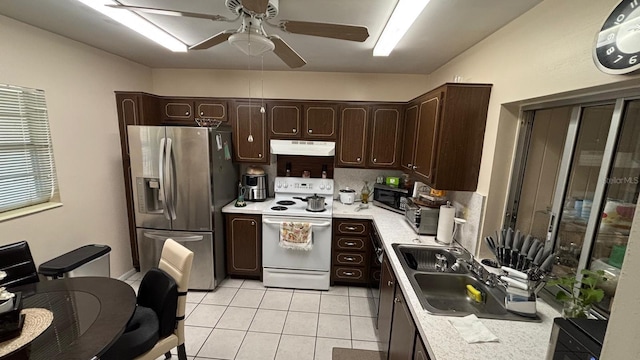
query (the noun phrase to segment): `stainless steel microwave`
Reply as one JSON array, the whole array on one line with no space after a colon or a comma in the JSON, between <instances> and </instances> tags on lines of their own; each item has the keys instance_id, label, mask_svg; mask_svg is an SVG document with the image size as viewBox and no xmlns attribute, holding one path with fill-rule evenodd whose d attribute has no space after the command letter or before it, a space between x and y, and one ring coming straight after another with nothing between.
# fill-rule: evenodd
<instances>
[{"instance_id":1,"label":"stainless steel microwave","mask_svg":"<svg viewBox=\"0 0 640 360\"><path fill-rule=\"evenodd\" d=\"M375 183L373 191L373 204L380 207L402 214L405 214L406 205L406 201L409 196L411 196L408 189L395 188L382 184Z\"/></svg>"}]
</instances>

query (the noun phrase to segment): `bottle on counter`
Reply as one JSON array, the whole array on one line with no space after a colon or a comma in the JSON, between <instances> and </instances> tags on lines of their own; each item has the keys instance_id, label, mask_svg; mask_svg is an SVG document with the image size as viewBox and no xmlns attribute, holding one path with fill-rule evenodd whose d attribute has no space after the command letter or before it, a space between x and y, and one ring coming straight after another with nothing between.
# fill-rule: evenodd
<instances>
[{"instance_id":1,"label":"bottle on counter","mask_svg":"<svg viewBox=\"0 0 640 360\"><path fill-rule=\"evenodd\" d=\"M364 181L364 185L362 189L361 190L361 200L363 204L367 204L369 199L369 196L371 191L368 184L368 181Z\"/></svg>"}]
</instances>

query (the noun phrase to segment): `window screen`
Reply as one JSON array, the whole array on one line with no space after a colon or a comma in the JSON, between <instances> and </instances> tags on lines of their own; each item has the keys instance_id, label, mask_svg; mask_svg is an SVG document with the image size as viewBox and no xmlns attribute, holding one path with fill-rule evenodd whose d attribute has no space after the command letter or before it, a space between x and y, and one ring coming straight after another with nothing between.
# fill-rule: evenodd
<instances>
[{"instance_id":1,"label":"window screen","mask_svg":"<svg viewBox=\"0 0 640 360\"><path fill-rule=\"evenodd\" d=\"M0 84L0 213L7 211L51 201L57 192L56 175L44 91Z\"/></svg>"}]
</instances>

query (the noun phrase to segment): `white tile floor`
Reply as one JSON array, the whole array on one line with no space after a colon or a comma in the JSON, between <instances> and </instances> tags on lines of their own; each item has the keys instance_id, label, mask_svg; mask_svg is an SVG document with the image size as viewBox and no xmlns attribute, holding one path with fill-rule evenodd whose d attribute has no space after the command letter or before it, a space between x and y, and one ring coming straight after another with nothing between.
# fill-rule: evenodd
<instances>
[{"instance_id":1,"label":"white tile floor","mask_svg":"<svg viewBox=\"0 0 640 360\"><path fill-rule=\"evenodd\" d=\"M378 299L373 297L369 288L335 286L328 291L317 291L265 288L260 281L251 280L226 279L216 290L209 292L189 291L187 297L186 318L185 322L186 350L189 360L222 359L249 360L331 360L332 347L382 350L374 319ZM126 280L136 291L143 275L137 272Z\"/></svg>"}]
</instances>

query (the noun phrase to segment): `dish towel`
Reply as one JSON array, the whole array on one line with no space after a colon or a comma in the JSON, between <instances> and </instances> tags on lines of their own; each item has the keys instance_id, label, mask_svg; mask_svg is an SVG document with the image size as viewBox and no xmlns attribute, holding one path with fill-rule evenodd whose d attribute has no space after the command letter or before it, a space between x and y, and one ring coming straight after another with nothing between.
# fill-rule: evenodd
<instances>
[{"instance_id":1,"label":"dish towel","mask_svg":"<svg viewBox=\"0 0 640 360\"><path fill-rule=\"evenodd\" d=\"M311 225L310 223L288 222L283 222L280 226L280 237L279 246L286 249L310 251L312 248L312 236Z\"/></svg>"},{"instance_id":2,"label":"dish towel","mask_svg":"<svg viewBox=\"0 0 640 360\"><path fill-rule=\"evenodd\" d=\"M465 341L469 343L498 342L500 340L473 314L459 318L453 318L449 319L450 323L456 328Z\"/></svg>"}]
</instances>

